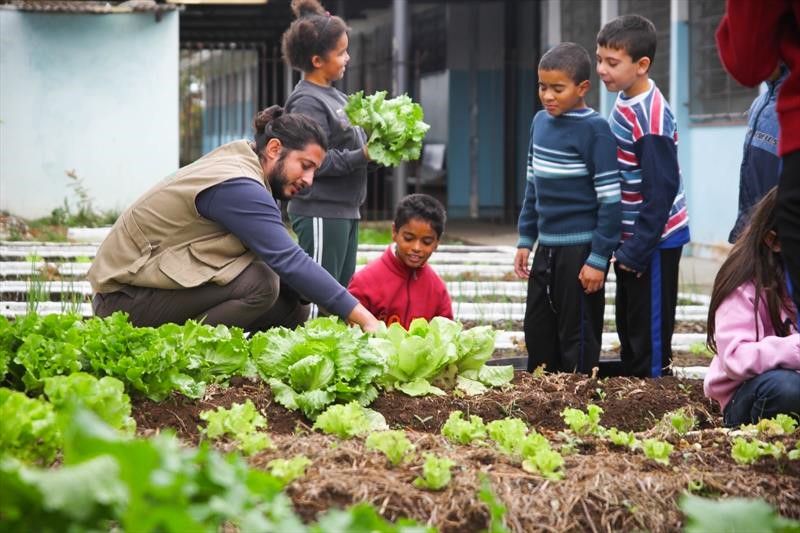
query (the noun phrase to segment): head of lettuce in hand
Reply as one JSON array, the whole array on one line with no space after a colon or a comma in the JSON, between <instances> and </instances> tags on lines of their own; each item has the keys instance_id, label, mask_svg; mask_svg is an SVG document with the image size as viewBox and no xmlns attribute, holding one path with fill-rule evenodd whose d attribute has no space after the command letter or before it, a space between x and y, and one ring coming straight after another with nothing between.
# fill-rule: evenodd
<instances>
[{"instance_id":1,"label":"head of lettuce in hand","mask_svg":"<svg viewBox=\"0 0 800 533\"><path fill-rule=\"evenodd\" d=\"M424 114L421 106L410 99L406 94L387 100L385 90L365 97L362 90L350 96L345 111L351 123L364 129L369 137L367 149L371 159L385 166L397 166L401 161L419 160L423 138L430 126L423 121Z\"/></svg>"}]
</instances>

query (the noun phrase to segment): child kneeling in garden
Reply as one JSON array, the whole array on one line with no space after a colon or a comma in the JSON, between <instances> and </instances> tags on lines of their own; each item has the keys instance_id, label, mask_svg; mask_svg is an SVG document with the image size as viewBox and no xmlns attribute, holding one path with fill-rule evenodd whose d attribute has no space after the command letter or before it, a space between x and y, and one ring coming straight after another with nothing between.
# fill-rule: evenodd
<instances>
[{"instance_id":1,"label":"child kneeling in garden","mask_svg":"<svg viewBox=\"0 0 800 533\"><path fill-rule=\"evenodd\" d=\"M737 241L716 277L709 308L707 344L715 354L704 382L705 395L721 404L725 426L734 427L744 423L754 423L763 418L771 418L782 412L800 419L800 335L797 328L797 312L791 298L791 292L775 230L776 189L772 189L756 207L749 224Z\"/></svg>"},{"instance_id":2,"label":"child kneeling in garden","mask_svg":"<svg viewBox=\"0 0 800 533\"><path fill-rule=\"evenodd\" d=\"M381 258L372 262L354 275L347 290L378 318L388 325L398 322L407 329L414 318L423 318L430 320L437 315L453 319L451 300L444 282L426 262L437 248L444 230L446 216L444 207L438 200L426 194L411 194L402 199L398 205L392 228L393 245L389 246Z\"/></svg>"}]
</instances>

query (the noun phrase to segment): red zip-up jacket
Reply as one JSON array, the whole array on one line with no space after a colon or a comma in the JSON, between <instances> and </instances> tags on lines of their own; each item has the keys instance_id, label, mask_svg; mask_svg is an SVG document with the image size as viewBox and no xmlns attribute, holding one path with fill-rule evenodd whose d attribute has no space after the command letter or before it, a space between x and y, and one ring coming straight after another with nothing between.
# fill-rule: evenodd
<instances>
[{"instance_id":1,"label":"red zip-up jacket","mask_svg":"<svg viewBox=\"0 0 800 533\"><path fill-rule=\"evenodd\" d=\"M390 245L379 259L372 262L354 275L347 289L354 296L374 315L388 325L397 322L407 329L414 318L423 318L430 320L437 315L453 319L451 299L443 281L427 263L416 269L409 268L399 260Z\"/></svg>"},{"instance_id":2,"label":"red zip-up jacket","mask_svg":"<svg viewBox=\"0 0 800 533\"><path fill-rule=\"evenodd\" d=\"M769 77L781 60L791 72L778 94L777 108L781 132L779 143L779 150L781 157L800 149L800 0L726 0L726 12L716 32L716 38L721 61L731 76L745 86L755 86Z\"/></svg>"}]
</instances>

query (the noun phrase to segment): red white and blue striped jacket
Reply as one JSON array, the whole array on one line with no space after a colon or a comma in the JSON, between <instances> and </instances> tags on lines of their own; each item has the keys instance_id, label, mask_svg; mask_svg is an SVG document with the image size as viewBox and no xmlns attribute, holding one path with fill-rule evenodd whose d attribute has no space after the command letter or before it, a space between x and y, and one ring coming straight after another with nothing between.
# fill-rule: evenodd
<instances>
[{"instance_id":1,"label":"red white and blue striped jacket","mask_svg":"<svg viewBox=\"0 0 800 533\"><path fill-rule=\"evenodd\" d=\"M686 244L690 238L687 205L677 157L678 136L676 123L668 103L651 79L649 91L630 98L619 94L609 120L610 126L617 142L617 158L621 176L622 218L622 234L620 246L615 253L617 260L636 271L645 272L656 249L674 248Z\"/></svg>"}]
</instances>

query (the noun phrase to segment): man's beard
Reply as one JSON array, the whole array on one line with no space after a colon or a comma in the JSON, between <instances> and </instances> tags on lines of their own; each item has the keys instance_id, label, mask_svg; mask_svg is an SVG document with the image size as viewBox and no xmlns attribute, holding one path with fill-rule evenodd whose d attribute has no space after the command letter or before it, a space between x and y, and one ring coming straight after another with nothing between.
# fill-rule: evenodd
<instances>
[{"instance_id":1,"label":"man's beard","mask_svg":"<svg viewBox=\"0 0 800 533\"><path fill-rule=\"evenodd\" d=\"M290 198L285 195L285 188L288 184L288 180L284 173L284 161L285 155L281 155L273 168L267 177L267 182L271 190L272 196L277 200L286 200Z\"/></svg>"}]
</instances>

